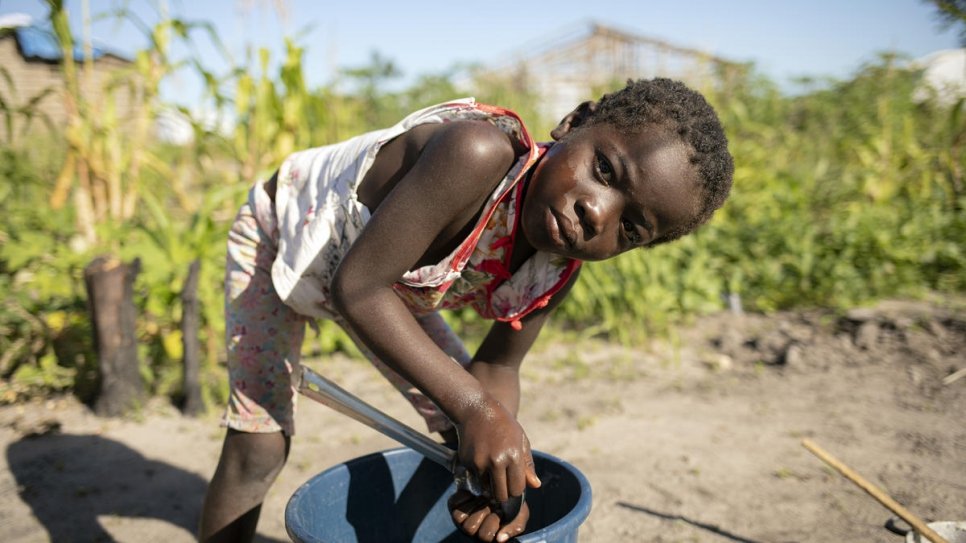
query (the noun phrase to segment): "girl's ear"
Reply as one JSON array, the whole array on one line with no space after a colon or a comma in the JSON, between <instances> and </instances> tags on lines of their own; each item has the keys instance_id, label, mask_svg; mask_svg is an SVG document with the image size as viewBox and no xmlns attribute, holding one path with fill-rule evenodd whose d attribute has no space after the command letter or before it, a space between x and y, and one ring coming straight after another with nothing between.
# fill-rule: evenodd
<instances>
[{"instance_id":1,"label":"girl's ear","mask_svg":"<svg viewBox=\"0 0 966 543\"><path fill-rule=\"evenodd\" d=\"M552 130L550 134L554 140L559 140L573 129L581 125L594 114L597 107L597 102L591 101L585 101L580 104L572 111L565 116L560 122L557 127Z\"/></svg>"}]
</instances>

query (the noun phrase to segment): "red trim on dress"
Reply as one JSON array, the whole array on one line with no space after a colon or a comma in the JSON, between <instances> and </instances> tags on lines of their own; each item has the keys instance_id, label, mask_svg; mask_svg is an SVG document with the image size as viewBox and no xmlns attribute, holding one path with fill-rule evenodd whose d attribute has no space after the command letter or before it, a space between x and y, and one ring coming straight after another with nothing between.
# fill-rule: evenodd
<instances>
[{"instance_id":1,"label":"red trim on dress","mask_svg":"<svg viewBox=\"0 0 966 543\"><path fill-rule=\"evenodd\" d=\"M529 147L525 164L515 178L495 200L478 222L474 229L458 250L453 261L452 270L461 270L470 257L477 244L482 233L499 204L513 188L519 186L522 179L544 151L536 144L522 120L515 112L501 107L477 103L466 107L474 107L482 112L510 117L516 120L521 130L521 134L524 139L523 143Z\"/></svg>"},{"instance_id":2,"label":"red trim on dress","mask_svg":"<svg viewBox=\"0 0 966 543\"><path fill-rule=\"evenodd\" d=\"M512 250L515 244L522 215L523 193L526 187L525 183L517 183L513 186L517 191L515 202L514 223L511 227L509 235L499 239L491 245L496 246L509 245L508 250L504 251L504 260L498 277L506 277L501 281L494 281L486 285L486 301L492 316L493 312L490 303L492 292L513 275L509 270L512 258ZM542 295L537 298L528 306L511 317L493 317L496 321L509 322L513 329L518 331L522 329L521 319L533 311L546 307L553 295L566 285L570 278L580 265L582 261L570 259L559 280ZM537 144L538 156L542 157L549 148L548 144ZM527 170L533 165L531 164L520 174L525 177Z\"/></svg>"},{"instance_id":3,"label":"red trim on dress","mask_svg":"<svg viewBox=\"0 0 966 543\"><path fill-rule=\"evenodd\" d=\"M509 322L511 327L516 330L523 329L521 319L537 309L546 307L553 295L565 285L582 263L578 260L570 259L559 279L553 286L523 309L509 317L495 316L491 303L493 291L513 276L509 271L513 247L521 218L522 194L526 184L520 182L550 146L546 144L536 144L522 120L515 112L501 107L477 103L470 104L460 103L453 103L453 105L477 110L494 115L507 116L516 120L521 130L522 142L529 148L526 160L516 177L499 195L480 218L473 230L467 238L457 249L451 262L450 271L463 270L476 247L483 232L499 205L515 189L518 193L515 202L515 220L509 235L492 242L492 249L507 245L502 264L488 262L480 266L481 270L492 274L498 279L486 284L485 301L488 315L481 316L502 322ZM440 286L446 291L452 284L452 280Z\"/></svg>"}]
</instances>

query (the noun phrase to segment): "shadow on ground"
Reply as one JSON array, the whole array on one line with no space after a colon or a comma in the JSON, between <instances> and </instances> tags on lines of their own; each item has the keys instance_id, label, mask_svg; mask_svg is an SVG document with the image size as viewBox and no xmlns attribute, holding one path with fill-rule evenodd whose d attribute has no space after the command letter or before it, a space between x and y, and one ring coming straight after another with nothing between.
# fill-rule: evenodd
<instances>
[{"instance_id":1,"label":"shadow on ground","mask_svg":"<svg viewBox=\"0 0 966 543\"><path fill-rule=\"evenodd\" d=\"M147 458L123 444L97 435L74 435L46 434L40 436L24 438L11 444L6 451L9 468L16 480L20 496L47 531L51 541L88 541L109 542L114 540L99 522L98 516L107 515L134 518L149 518L171 523L185 530L188 537L196 533L199 513L207 483L202 477L172 465Z\"/></svg>"},{"instance_id":2,"label":"shadow on ground","mask_svg":"<svg viewBox=\"0 0 966 543\"><path fill-rule=\"evenodd\" d=\"M704 530L725 539L739 543L761 543L761 542L743 537L721 528L719 526L706 523L689 518L682 515L665 513L656 511L643 506L620 501L616 505L634 511L647 514L661 519L682 522L699 529Z\"/></svg>"}]
</instances>

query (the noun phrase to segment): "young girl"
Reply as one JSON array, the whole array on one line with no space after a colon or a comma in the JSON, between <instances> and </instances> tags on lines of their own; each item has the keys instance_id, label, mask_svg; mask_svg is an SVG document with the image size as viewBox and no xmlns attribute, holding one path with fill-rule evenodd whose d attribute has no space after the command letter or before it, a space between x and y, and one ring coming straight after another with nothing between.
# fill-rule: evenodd
<instances>
[{"instance_id":1,"label":"young girl","mask_svg":"<svg viewBox=\"0 0 966 543\"><path fill-rule=\"evenodd\" d=\"M670 241L694 230L722 205L730 189L733 163L716 113L699 94L672 80L630 81L625 89L579 105L551 133L554 143L535 143L515 113L465 99L414 112L393 127L291 155L267 183L255 183L229 234L226 285L227 340L231 395L224 422L228 429L220 459L205 500L200 535L203 541L252 539L263 498L285 462L290 446L296 397L291 378L298 365L305 324L316 318L335 319L425 418L430 429L458 446L458 460L488 483L491 496L500 502L539 486L526 433L516 420L520 397L519 368L545 321L576 280L581 261L608 259L626 251ZM530 515L525 506L515 519L501 519L488 502L459 492L450 503L453 519L463 532L482 541L503 541L522 532ZM468 305L495 322L472 358L436 311Z\"/></svg>"}]
</instances>

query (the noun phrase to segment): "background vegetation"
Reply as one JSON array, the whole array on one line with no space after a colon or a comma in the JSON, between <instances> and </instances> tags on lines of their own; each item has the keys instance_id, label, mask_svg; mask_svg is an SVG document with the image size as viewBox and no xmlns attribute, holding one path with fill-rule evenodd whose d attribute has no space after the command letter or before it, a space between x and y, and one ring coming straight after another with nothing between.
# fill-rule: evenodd
<instances>
[{"instance_id":1,"label":"background vegetation","mask_svg":"<svg viewBox=\"0 0 966 543\"><path fill-rule=\"evenodd\" d=\"M137 291L142 372L153 393L178 399L181 393L180 291L192 259L202 261L200 296L203 303L204 380L208 402L224 401L222 277L226 230L253 179L270 173L292 150L329 143L391 123L414 109L466 94L450 73L424 75L402 90L389 90L398 72L391 60L374 53L369 65L344 70L338 82L308 89L301 64L306 51L292 40L276 72L266 51L253 51L244 64L215 71L188 59L171 58L171 42L205 36L218 43L208 25L161 17L150 24L138 20L151 44L137 55L131 69L107 82L106 95L136 90L143 116L125 118L112 109L112 100L88 101L78 89L87 68L68 59L62 67L66 85L37 99L68 101L70 117L66 127L48 128L42 122L0 144L0 401L7 402L54 390L71 390L85 400L96 392L96 369L81 270L95 255L106 253L143 261ZM966 224L964 184L966 132L962 100L949 106L919 95L920 73L891 53L861 68L848 80L811 82L806 91L790 96L749 66L724 88L705 89L726 126L737 166L733 196L707 227L679 242L589 266L557 316L556 327L633 343L687 317L724 309L728 295L739 295L746 309L765 312L794 307L848 307L886 297L966 292ZM158 88L172 73L191 70L207 81L207 100L232 121L230 130L159 99ZM539 118L535 96L511 81L470 76L469 90L478 100L516 108L538 136L548 134L554 120ZM163 111L179 110L192 124L194 143L177 145L157 141L151 128ZM12 101L16 81L0 83L0 113L7 119L32 117L34 110ZM351 348L343 335L324 323L321 335L305 347L316 354ZM61 2L49 0L51 27L67 52L74 46ZM480 329L474 316L465 313L450 320L470 332Z\"/></svg>"}]
</instances>

